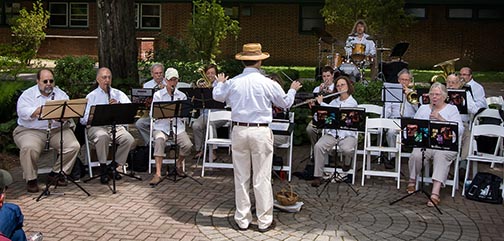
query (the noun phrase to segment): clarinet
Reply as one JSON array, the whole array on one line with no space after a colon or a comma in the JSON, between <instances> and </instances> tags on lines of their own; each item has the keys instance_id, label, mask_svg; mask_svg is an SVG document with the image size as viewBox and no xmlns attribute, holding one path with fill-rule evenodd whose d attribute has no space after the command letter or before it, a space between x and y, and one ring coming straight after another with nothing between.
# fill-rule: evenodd
<instances>
[{"instance_id":1,"label":"clarinet","mask_svg":"<svg viewBox=\"0 0 504 241\"><path fill-rule=\"evenodd\" d=\"M52 120L48 120L48 125L46 131L46 139L45 146L44 150L47 151L49 150L50 144L50 137L52 125ZM51 100L54 100L54 95L55 97L54 91L51 95Z\"/></svg>"}]
</instances>

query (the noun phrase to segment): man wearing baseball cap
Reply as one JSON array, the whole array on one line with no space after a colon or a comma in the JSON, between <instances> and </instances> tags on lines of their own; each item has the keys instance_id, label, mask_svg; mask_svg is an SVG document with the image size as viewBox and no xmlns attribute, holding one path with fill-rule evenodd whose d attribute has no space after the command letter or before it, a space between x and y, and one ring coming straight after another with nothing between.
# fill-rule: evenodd
<instances>
[{"instance_id":1,"label":"man wearing baseball cap","mask_svg":"<svg viewBox=\"0 0 504 241\"><path fill-rule=\"evenodd\" d=\"M275 224L273 217L273 195L271 183L271 177L273 150L273 135L269 125L272 121L272 104L281 108L288 108L293 104L296 92L302 85L297 81L293 81L287 94L278 83L262 75L260 69L263 61L271 56L262 50L261 44L256 43L243 44L243 51L235 55L235 59L242 61L245 67L243 73L227 81L227 77L222 73L218 73L218 83L213 90L213 98L217 101L228 103L231 107L233 125L232 134L232 155L234 174L236 212L234 218L239 230L247 230L252 220L251 205L249 191L251 176L250 169L252 168L253 174L252 178L254 191L257 221L259 232L265 232L274 228Z\"/></svg>"},{"instance_id":2,"label":"man wearing baseball cap","mask_svg":"<svg viewBox=\"0 0 504 241\"><path fill-rule=\"evenodd\" d=\"M5 240L5 238L9 239L13 241L26 241L26 236L24 230L22 229L23 225L23 221L24 217L18 205L10 203L4 203L6 194L7 187L12 183L12 176L6 170L0 169L0 240Z\"/></svg>"}]
</instances>

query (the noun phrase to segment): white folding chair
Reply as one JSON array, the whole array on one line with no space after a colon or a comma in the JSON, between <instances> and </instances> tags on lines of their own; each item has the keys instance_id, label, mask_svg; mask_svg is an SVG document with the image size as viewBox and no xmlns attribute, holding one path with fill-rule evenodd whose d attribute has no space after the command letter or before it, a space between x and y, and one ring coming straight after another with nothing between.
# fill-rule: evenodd
<instances>
[{"instance_id":1,"label":"white folding chair","mask_svg":"<svg viewBox=\"0 0 504 241\"><path fill-rule=\"evenodd\" d=\"M370 104L361 104L357 107L364 108L367 116L369 116L369 114L373 114L379 117L379 118L383 118L383 107L378 105ZM377 145L380 146L382 145L383 133L382 129L376 129L372 130L368 130L374 135L376 135L377 141ZM362 155L364 155L364 150L357 150L357 154ZM380 152L376 152L372 154L379 157L381 154Z\"/></svg>"},{"instance_id":2,"label":"white folding chair","mask_svg":"<svg viewBox=\"0 0 504 241\"><path fill-rule=\"evenodd\" d=\"M289 136L287 142L283 143L274 147L282 149L288 149L288 165L286 166L282 165L281 167L279 166L273 166L273 170L278 171L287 171L288 173L288 179L289 183L291 181L292 167L292 162L293 140L293 131L291 131ZM273 119L273 121L270 126L273 130L275 125L281 125L285 126L286 123L287 127L292 124L294 124L295 119L294 118L294 112L289 112L289 120L277 119Z\"/></svg>"},{"instance_id":3,"label":"white folding chair","mask_svg":"<svg viewBox=\"0 0 504 241\"><path fill-rule=\"evenodd\" d=\"M89 140L88 137L88 130L89 129L85 128L85 138L86 154L85 158L88 165L89 177L93 177L93 173L92 168L95 167L99 167L100 165L99 161L97 160L93 161L91 157L91 153L92 145ZM106 163L107 165L111 163L113 161L111 160L107 160ZM126 165L124 165L123 168L123 172L126 173ZM109 144L109 148L111 145L112 144Z\"/></svg>"},{"instance_id":4,"label":"white folding chair","mask_svg":"<svg viewBox=\"0 0 504 241\"><path fill-rule=\"evenodd\" d=\"M363 187L366 176L371 176L392 177L396 178L397 182L397 189L401 188L400 187L400 179L401 163L399 158L397 160L395 163L395 171L386 171L372 170L370 161L373 152L380 152L395 153L396 157L401 157L401 146L399 142L396 142L395 146L391 147L387 147L379 145L374 145L371 143L372 135L376 135L375 130L380 129L380 130L385 129L396 132L396 139L400 141L400 126L401 124L399 119L370 118L366 118L366 125L364 139L364 152L362 172L362 180L361 184Z\"/></svg>"},{"instance_id":5,"label":"white folding chair","mask_svg":"<svg viewBox=\"0 0 504 241\"><path fill-rule=\"evenodd\" d=\"M155 119L154 118L150 118L150 130L149 153L149 162L148 169L149 175L152 171L152 165L155 165L156 162L154 157L153 156L153 146L152 146L154 142L153 133L154 130L153 127ZM169 153L167 153L165 157L166 158L163 158L162 164L175 164L175 159L173 158L169 158ZM175 141L170 139L166 141L166 143L165 147L171 147L176 145Z\"/></svg>"},{"instance_id":6,"label":"white folding chair","mask_svg":"<svg viewBox=\"0 0 504 241\"><path fill-rule=\"evenodd\" d=\"M231 137L227 138L221 138L217 137L215 133L212 130L211 124L212 122L225 120L231 122L231 111L224 110L220 110L214 111L210 110L208 114L207 123L207 129L205 137L204 150L202 165L202 169L201 176L204 178L205 168L233 168L233 163L219 162L213 160L213 156L210 154L208 159L207 156L207 149L213 145L224 146L231 148Z\"/></svg>"},{"instance_id":7,"label":"white folding chair","mask_svg":"<svg viewBox=\"0 0 504 241\"><path fill-rule=\"evenodd\" d=\"M500 106L500 109L504 108L504 100L502 96L489 96L491 97L487 97L486 100L488 106L492 105L496 105L495 104Z\"/></svg>"},{"instance_id":8,"label":"white folding chair","mask_svg":"<svg viewBox=\"0 0 504 241\"><path fill-rule=\"evenodd\" d=\"M498 109L493 109L487 108L480 113L475 116L472 124L471 129L476 125L485 124L489 124L488 119L495 119L492 121L495 121L495 125L497 125L504 126L504 121L501 116ZM501 153L502 152L504 151L503 145L502 147L503 142L502 138L497 138L497 142L501 144L500 145L496 145L496 149L500 149ZM492 162L490 168L494 168L495 164L496 163ZM483 122L486 118L488 120L484 122Z\"/></svg>"},{"instance_id":9,"label":"white folding chair","mask_svg":"<svg viewBox=\"0 0 504 241\"><path fill-rule=\"evenodd\" d=\"M504 164L504 159L503 155L499 151L497 147L493 153L485 153L478 150L477 144L475 141L475 137L485 136L490 137L498 137L501 142L504 137L504 127L500 126L483 124L481 125L474 125L471 131L469 154L467 158L466 171L464 180L464 184L468 181L469 175L470 162L474 162L472 171L473 171L472 179L477 172L477 166L478 162L497 163ZM465 184L463 187L462 195L465 195Z\"/></svg>"},{"instance_id":10,"label":"white folding chair","mask_svg":"<svg viewBox=\"0 0 504 241\"><path fill-rule=\"evenodd\" d=\"M458 141L457 154L455 159L454 162L453 177L452 179L447 178L445 182L446 187L447 186L452 186L452 190L451 195L453 198L455 195L455 193L458 188L459 178L459 167L461 152L462 144L461 146L462 140L461 135L459 135ZM430 175L430 167L429 163L427 163L424 168L425 168L423 180L424 180L424 183L432 183L433 181ZM416 181L416 189L418 190L420 182L421 176L420 172L417 176Z\"/></svg>"}]
</instances>

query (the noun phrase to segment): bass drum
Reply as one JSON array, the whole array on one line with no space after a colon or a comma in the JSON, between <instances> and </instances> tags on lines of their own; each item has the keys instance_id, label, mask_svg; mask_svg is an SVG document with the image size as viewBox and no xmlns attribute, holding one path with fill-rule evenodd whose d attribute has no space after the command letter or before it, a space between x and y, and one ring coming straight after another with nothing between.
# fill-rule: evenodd
<instances>
[{"instance_id":1,"label":"bass drum","mask_svg":"<svg viewBox=\"0 0 504 241\"><path fill-rule=\"evenodd\" d=\"M360 80L360 72L356 65L349 63L344 63L340 65L338 69L341 75L344 75L350 77L350 79L354 82L355 82Z\"/></svg>"}]
</instances>

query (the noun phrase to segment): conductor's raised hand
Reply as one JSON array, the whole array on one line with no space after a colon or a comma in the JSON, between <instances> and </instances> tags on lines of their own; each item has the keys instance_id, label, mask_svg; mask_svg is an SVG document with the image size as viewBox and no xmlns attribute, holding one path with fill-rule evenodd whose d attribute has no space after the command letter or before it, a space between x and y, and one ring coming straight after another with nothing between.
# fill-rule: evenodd
<instances>
[{"instance_id":1,"label":"conductor's raised hand","mask_svg":"<svg viewBox=\"0 0 504 241\"><path fill-rule=\"evenodd\" d=\"M229 76L227 76L223 73L219 73L216 78L217 80L217 82L223 83L228 80Z\"/></svg>"},{"instance_id":2,"label":"conductor's raised hand","mask_svg":"<svg viewBox=\"0 0 504 241\"><path fill-rule=\"evenodd\" d=\"M302 86L302 85L299 81L295 80L297 81L293 81L291 84L290 88L295 90L298 91Z\"/></svg>"}]
</instances>

